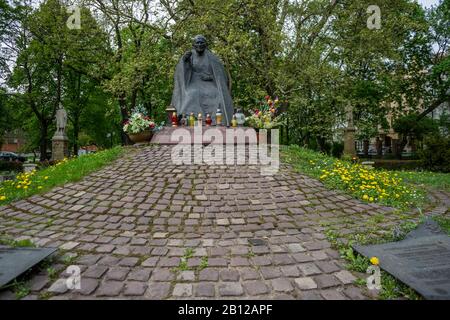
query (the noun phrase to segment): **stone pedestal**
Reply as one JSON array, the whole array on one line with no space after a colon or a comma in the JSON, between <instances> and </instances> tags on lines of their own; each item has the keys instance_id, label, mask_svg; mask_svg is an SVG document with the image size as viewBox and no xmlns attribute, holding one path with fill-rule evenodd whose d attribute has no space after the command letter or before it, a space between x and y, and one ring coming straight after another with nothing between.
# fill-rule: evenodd
<instances>
[{"instance_id":1,"label":"stone pedestal","mask_svg":"<svg viewBox=\"0 0 450 320\"><path fill-rule=\"evenodd\" d=\"M68 146L69 140L67 136L55 135L52 139L52 161L59 161L69 156L69 151Z\"/></svg>"},{"instance_id":2,"label":"stone pedestal","mask_svg":"<svg viewBox=\"0 0 450 320\"><path fill-rule=\"evenodd\" d=\"M346 128L344 132L344 153L345 155L356 156L355 139L355 128Z\"/></svg>"}]
</instances>

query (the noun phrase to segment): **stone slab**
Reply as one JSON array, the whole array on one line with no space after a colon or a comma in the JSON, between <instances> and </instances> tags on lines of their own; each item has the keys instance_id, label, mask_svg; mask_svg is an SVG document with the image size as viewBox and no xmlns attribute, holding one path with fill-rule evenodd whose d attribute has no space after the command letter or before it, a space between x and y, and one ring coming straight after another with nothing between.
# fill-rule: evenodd
<instances>
[{"instance_id":1,"label":"stone slab","mask_svg":"<svg viewBox=\"0 0 450 320\"><path fill-rule=\"evenodd\" d=\"M4 246L0 246L0 287L5 285L52 254L58 249L55 248L16 248Z\"/></svg>"},{"instance_id":2,"label":"stone slab","mask_svg":"<svg viewBox=\"0 0 450 320\"><path fill-rule=\"evenodd\" d=\"M206 127L199 127L165 127L160 131L154 134L151 140L151 144L175 145L176 144L198 144L202 145L215 144L227 144L227 130L231 131L233 135L234 144L256 144L258 141L256 131L252 128L247 127L229 128L221 126L218 127L214 126ZM223 138L221 139L213 134L213 130L217 130ZM183 136L176 139L174 133L177 129L177 136ZM253 138L250 143L248 136L252 136Z\"/></svg>"},{"instance_id":3,"label":"stone slab","mask_svg":"<svg viewBox=\"0 0 450 320\"><path fill-rule=\"evenodd\" d=\"M375 256L379 259L381 268L412 288L422 295L425 299L450 299L450 237L438 230L433 222L427 221L417 229L413 231L402 241L377 245L361 246L357 245L353 248L361 254L369 258Z\"/></svg>"}]
</instances>

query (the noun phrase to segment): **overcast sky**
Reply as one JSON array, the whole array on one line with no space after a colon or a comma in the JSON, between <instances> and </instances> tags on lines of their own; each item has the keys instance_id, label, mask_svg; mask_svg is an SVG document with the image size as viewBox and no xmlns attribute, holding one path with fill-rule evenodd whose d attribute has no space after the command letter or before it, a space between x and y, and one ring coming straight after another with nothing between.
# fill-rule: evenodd
<instances>
[{"instance_id":1,"label":"overcast sky","mask_svg":"<svg viewBox=\"0 0 450 320\"><path fill-rule=\"evenodd\" d=\"M439 3L439 0L418 0L418 2L422 4L422 5L426 7L430 7L431 5L435 5Z\"/></svg>"}]
</instances>

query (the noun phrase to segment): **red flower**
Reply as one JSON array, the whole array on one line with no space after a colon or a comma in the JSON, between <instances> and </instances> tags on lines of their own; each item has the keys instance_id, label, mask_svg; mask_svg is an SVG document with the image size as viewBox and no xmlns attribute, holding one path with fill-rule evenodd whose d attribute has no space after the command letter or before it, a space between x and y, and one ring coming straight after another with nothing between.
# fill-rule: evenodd
<instances>
[{"instance_id":1,"label":"red flower","mask_svg":"<svg viewBox=\"0 0 450 320\"><path fill-rule=\"evenodd\" d=\"M152 129L156 126L155 125L154 123L150 123L149 127Z\"/></svg>"},{"instance_id":2,"label":"red flower","mask_svg":"<svg viewBox=\"0 0 450 320\"><path fill-rule=\"evenodd\" d=\"M268 101L271 97L268 95L266 95L265 97L265 101L266 99Z\"/></svg>"}]
</instances>

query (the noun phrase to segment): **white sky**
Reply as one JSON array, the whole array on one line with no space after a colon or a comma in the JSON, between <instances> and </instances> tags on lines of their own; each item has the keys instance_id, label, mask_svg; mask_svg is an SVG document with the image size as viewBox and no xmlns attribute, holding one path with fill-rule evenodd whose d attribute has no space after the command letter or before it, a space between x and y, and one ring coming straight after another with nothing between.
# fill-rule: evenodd
<instances>
[{"instance_id":1,"label":"white sky","mask_svg":"<svg viewBox=\"0 0 450 320\"><path fill-rule=\"evenodd\" d=\"M429 7L433 5L437 5L439 2L439 0L418 0L419 3L423 5L423 6L428 8Z\"/></svg>"}]
</instances>

